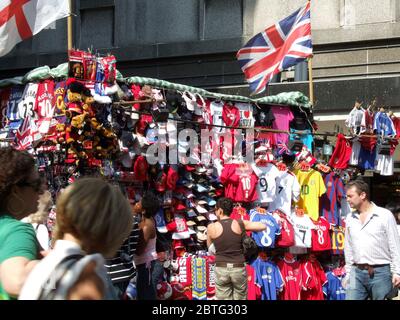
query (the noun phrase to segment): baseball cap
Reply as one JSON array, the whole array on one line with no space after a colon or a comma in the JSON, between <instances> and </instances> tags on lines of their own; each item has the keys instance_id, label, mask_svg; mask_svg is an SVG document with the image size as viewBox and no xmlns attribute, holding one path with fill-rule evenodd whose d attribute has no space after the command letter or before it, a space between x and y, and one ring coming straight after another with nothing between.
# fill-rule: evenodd
<instances>
[{"instance_id":1,"label":"baseball cap","mask_svg":"<svg viewBox=\"0 0 400 320\"><path fill-rule=\"evenodd\" d=\"M207 220L204 216L200 215L199 215L196 217L194 218L199 222Z\"/></svg>"},{"instance_id":2,"label":"baseball cap","mask_svg":"<svg viewBox=\"0 0 400 320\"><path fill-rule=\"evenodd\" d=\"M187 216L190 218L198 216L197 215L193 209L189 209L187 212Z\"/></svg>"},{"instance_id":3,"label":"baseball cap","mask_svg":"<svg viewBox=\"0 0 400 320\"><path fill-rule=\"evenodd\" d=\"M169 190L175 190L177 182L177 181L179 178L177 170L174 170L176 169L172 167L174 166L170 166L168 170L167 177L167 186Z\"/></svg>"},{"instance_id":4,"label":"baseball cap","mask_svg":"<svg viewBox=\"0 0 400 320\"><path fill-rule=\"evenodd\" d=\"M155 187L158 192L164 192L166 189L166 182L167 176L162 170L158 175L155 182Z\"/></svg>"},{"instance_id":5,"label":"baseball cap","mask_svg":"<svg viewBox=\"0 0 400 320\"><path fill-rule=\"evenodd\" d=\"M196 184L196 191L200 193L207 192L208 190L206 187L200 184Z\"/></svg>"},{"instance_id":6,"label":"baseball cap","mask_svg":"<svg viewBox=\"0 0 400 320\"><path fill-rule=\"evenodd\" d=\"M135 161L134 166L134 171L136 179L140 181L146 181L147 179L148 164L147 161L144 156L140 155L139 155Z\"/></svg>"},{"instance_id":7,"label":"baseball cap","mask_svg":"<svg viewBox=\"0 0 400 320\"><path fill-rule=\"evenodd\" d=\"M271 150L264 145L262 145L260 146L255 149L255 153L268 152L266 151Z\"/></svg>"},{"instance_id":8,"label":"baseball cap","mask_svg":"<svg viewBox=\"0 0 400 320\"><path fill-rule=\"evenodd\" d=\"M181 203L183 202L177 201L179 202L175 204L174 207L175 211L182 211L186 209L186 206Z\"/></svg>"},{"instance_id":9,"label":"baseball cap","mask_svg":"<svg viewBox=\"0 0 400 320\"><path fill-rule=\"evenodd\" d=\"M196 222L192 220L188 220L187 222L187 226L190 227L192 227L196 225Z\"/></svg>"},{"instance_id":10,"label":"baseball cap","mask_svg":"<svg viewBox=\"0 0 400 320\"><path fill-rule=\"evenodd\" d=\"M202 225L200 225L196 227L197 230L203 232L207 229L207 227Z\"/></svg>"},{"instance_id":11,"label":"baseball cap","mask_svg":"<svg viewBox=\"0 0 400 320\"><path fill-rule=\"evenodd\" d=\"M214 221L218 220L218 219L214 212L212 211L208 212L205 215L209 221Z\"/></svg>"},{"instance_id":12,"label":"baseball cap","mask_svg":"<svg viewBox=\"0 0 400 320\"><path fill-rule=\"evenodd\" d=\"M204 214L208 212L205 208L200 205L197 205L195 208L198 213L200 214Z\"/></svg>"},{"instance_id":13,"label":"baseball cap","mask_svg":"<svg viewBox=\"0 0 400 320\"><path fill-rule=\"evenodd\" d=\"M192 165L185 165L185 170L191 172L197 169L196 168L196 167Z\"/></svg>"},{"instance_id":14,"label":"baseball cap","mask_svg":"<svg viewBox=\"0 0 400 320\"><path fill-rule=\"evenodd\" d=\"M198 241L203 242L207 240L207 235L205 231L198 231L196 234Z\"/></svg>"},{"instance_id":15,"label":"baseball cap","mask_svg":"<svg viewBox=\"0 0 400 320\"><path fill-rule=\"evenodd\" d=\"M185 248L185 246L182 240L172 240L172 246L174 250L180 248Z\"/></svg>"}]
</instances>

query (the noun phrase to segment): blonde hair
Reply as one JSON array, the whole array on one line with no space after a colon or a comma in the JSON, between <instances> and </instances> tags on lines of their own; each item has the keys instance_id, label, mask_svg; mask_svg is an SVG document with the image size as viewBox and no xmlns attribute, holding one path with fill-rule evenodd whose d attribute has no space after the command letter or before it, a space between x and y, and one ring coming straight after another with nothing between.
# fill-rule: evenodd
<instances>
[{"instance_id":1,"label":"blonde hair","mask_svg":"<svg viewBox=\"0 0 400 320\"><path fill-rule=\"evenodd\" d=\"M90 254L93 253L100 253L107 257L113 257L132 230L133 217L129 203L118 187L114 186L99 178L83 178L78 180L69 186L62 192L57 201L56 208L57 216L55 229L54 240L62 239L66 233L69 233L81 241L83 250Z\"/></svg>"},{"instance_id":2,"label":"blonde hair","mask_svg":"<svg viewBox=\"0 0 400 320\"><path fill-rule=\"evenodd\" d=\"M38 211L30 215L26 218L26 221L30 223L44 224L46 223L48 218L49 212L53 204L51 193L49 191L45 191L44 193L40 195L39 200L38 207Z\"/></svg>"}]
</instances>

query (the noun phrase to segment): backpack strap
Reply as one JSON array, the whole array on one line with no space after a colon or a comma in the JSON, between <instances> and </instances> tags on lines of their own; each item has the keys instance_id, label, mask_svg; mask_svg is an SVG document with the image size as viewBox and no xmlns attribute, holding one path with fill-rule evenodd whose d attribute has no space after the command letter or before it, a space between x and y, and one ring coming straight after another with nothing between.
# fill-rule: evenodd
<instances>
[{"instance_id":1,"label":"backpack strap","mask_svg":"<svg viewBox=\"0 0 400 320\"><path fill-rule=\"evenodd\" d=\"M239 220L236 220L239 224L242 232L241 235L244 235L246 231L245 232L245 227L243 222L242 219L237 219Z\"/></svg>"},{"instance_id":2,"label":"backpack strap","mask_svg":"<svg viewBox=\"0 0 400 320\"><path fill-rule=\"evenodd\" d=\"M61 281L67 272L74 264L80 260L84 256L81 254L74 254L66 257L59 262L51 273L46 282L43 286L42 290L37 300L54 300L56 293Z\"/></svg>"}]
</instances>

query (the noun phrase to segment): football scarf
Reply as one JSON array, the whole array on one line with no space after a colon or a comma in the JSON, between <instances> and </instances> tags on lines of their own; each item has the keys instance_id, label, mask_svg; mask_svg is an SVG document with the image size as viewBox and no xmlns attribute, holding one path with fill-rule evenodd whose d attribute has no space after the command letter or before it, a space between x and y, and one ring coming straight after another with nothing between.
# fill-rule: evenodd
<instances>
[{"instance_id":1,"label":"football scarf","mask_svg":"<svg viewBox=\"0 0 400 320\"><path fill-rule=\"evenodd\" d=\"M203 258L192 258L192 294L193 300L207 300L207 273L206 260Z\"/></svg>"}]
</instances>

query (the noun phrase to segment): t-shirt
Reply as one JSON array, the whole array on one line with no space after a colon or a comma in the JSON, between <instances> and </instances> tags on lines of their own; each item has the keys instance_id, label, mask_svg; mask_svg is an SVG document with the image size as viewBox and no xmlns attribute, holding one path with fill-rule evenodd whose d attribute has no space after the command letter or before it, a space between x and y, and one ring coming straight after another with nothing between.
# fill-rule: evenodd
<instances>
[{"instance_id":1,"label":"t-shirt","mask_svg":"<svg viewBox=\"0 0 400 320\"><path fill-rule=\"evenodd\" d=\"M304 289L301 293L301 300L324 300L323 287L327 280L325 273L320 263L316 259L315 261L307 260L302 265L303 285L303 289Z\"/></svg>"},{"instance_id":2,"label":"t-shirt","mask_svg":"<svg viewBox=\"0 0 400 320\"><path fill-rule=\"evenodd\" d=\"M332 172L324 176L324 181L327 191L326 193L321 196L321 201L322 216L324 216L330 224L339 225L340 223L340 207L341 199L345 197L345 192L343 180L339 176Z\"/></svg>"},{"instance_id":3,"label":"t-shirt","mask_svg":"<svg viewBox=\"0 0 400 320\"><path fill-rule=\"evenodd\" d=\"M251 104L247 103L235 103L235 105L239 110L240 116L239 127L253 128L254 126L253 106Z\"/></svg>"},{"instance_id":4,"label":"t-shirt","mask_svg":"<svg viewBox=\"0 0 400 320\"><path fill-rule=\"evenodd\" d=\"M364 113L365 110L363 108L357 109L359 108L354 107L350 113L345 121L345 125L348 127L353 129L354 133L358 134L360 131L361 124Z\"/></svg>"},{"instance_id":5,"label":"t-shirt","mask_svg":"<svg viewBox=\"0 0 400 320\"><path fill-rule=\"evenodd\" d=\"M300 296L302 287L302 277L301 266L299 262L295 260L291 261L285 259L277 261L277 265L279 269L283 279L284 285L282 292L280 294L280 300L300 300Z\"/></svg>"},{"instance_id":6,"label":"t-shirt","mask_svg":"<svg viewBox=\"0 0 400 320\"><path fill-rule=\"evenodd\" d=\"M300 216L296 216L298 215L294 214L291 216L293 223L293 225L295 233L295 246L299 248L311 248L312 244L311 240L312 238L312 232L311 232L314 228L315 227L311 219L306 215Z\"/></svg>"},{"instance_id":7,"label":"t-shirt","mask_svg":"<svg viewBox=\"0 0 400 320\"><path fill-rule=\"evenodd\" d=\"M331 248L330 226L330 225L324 217L320 217L320 219L316 222L314 222L314 228L312 231L312 251L321 251L330 250Z\"/></svg>"},{"instance_id":8,"label":"t-shirt","mask_svg":"<svg viewBox=\"0 0 400 320\"><path fill-rule=\"evenodd\" d=\"M255 241L259 247L275 247L275 242L276 236L280 234L281 228L279 224L273 216L267 213L260 213L256 211L250 211L250 220L254 222L260 222L266 225L266 229L262 231L258 232L252 232L252 236Z\"/></svg>"},{"instance_id":9,"label":"t-shirt","mask_svg":"<svg viewBox=\"0 0 400 320\"><path fill-rule=\"evenodd\" d=\"M36 104L35 106L38 117L37 125L41 134L47 134L49 130L51 123L52 118L55 110L54 97L54 87L55 85L53 80L47 80L40 83L37 90Z\"/></svg>"},{"instance_id":10,"label":"t-shirt","mask_svg":"<svg viewBox=\"0 0 400 320\"><path fill-rule=\"evenodd\" d=\"M22 118L21 113L23 116L24 112L22 100L25 86L13 86L11 89L6 109L6 117L11 121L19 120Z\"/></svg>"},{"instance_id":11,"label":"t-shirt","mask_svg":"<svg viewBox=\"0 0 400 320\"><path fill-rule=\"evenodd\" d=\"M300 134L295 131L297 130L290 129L291 134L290 135L290 140L295 140L299 139L310 151L312 151L313 137L310 130L305 130L303 131L305 132Z\"/></svg>"},{"instance_id":12,"label":"t-shirt","mask_svg":"<svg viewBox=\"0 0 400 320\"><path fill-rule=\"evenodd\" d=\"M258 200L262 203L267 203L272 202L276 198L276 194L277 178L279 177L280 173L276 166L269 163L265 166L258 166L253 163L252 167L255 173L258 177L258 183L257 188Z\"/></svg>"},{"instance_id":13,"label":"t-shirt","mask_svg":"<svg viewBox=\"0 0 400 320\"><path fill-rule=\"evenodd\" d=\"M222 118L226 126L236 127L239 125L240 121L240 112L238 108L236 106L232 105L224 104L223 109Z\"/></svg>"},{"instance_id":14,"label":"t-shirt","mask_svg":"<svg viewBox=\"0 0 400 320\"><path fill-rule=\"evenodd\" d=\"M38 254L38 244L35 232L31 224L22 222L8 215L1 214L0 217L0 265L6 260L15 257L23 257L32 260L36 259ZM0 281L0 300L6 300L13 299L4 290Z\"/></svg>"},{"instance_id":15,"label":"t-shirt","mask_svg":"<svg viewBox=\"0 0 400 320\"><path fill-rule=\"evenodd\" d=\"M363 168L367 170L373 170L375 167L376 151L376 147L374 147L372 151L366 150L365 148L361 148L359 155L359 163L358 161L359 167Z\"/></svg>"},{"instance_id":16,"label":"t-shirt","mask_svg":"<svg viewBox=\"0 0 400 320\"><path fill-rule=\"evenodd\" d=\"M223 126L225 125L222 118L223 110L224 103L222 101L218 102L214 101L210 103L210 109L212 117L212 120L214 125ZM213 130L216 132L224 132L225 129L223 128L217 127L213 127Z\"/></svg>"},{"instance_id":17,"label":"t-shirt","mask_svg":"<svg viewBox=\"0 0 400 320\"><path fill-rule=\"evenodd\" d=\"M298 182L297 178L292 172L288 171L280 171L278 177L276 181L277 188L276 189L276 195L275 199L269 206L269 210L273 211L278 209L284 212L289 215L291 214L291 207L292 201L298 201L300 194L300 186Z\"/></svg>"},{"instance_id":18,"label":"t-shirt","mask_svg":"<svg viewBox=\"0 0 400 320\"><path fill-rule=\"evenodd\" d=\"M135 220L132 226L132 230L129 236L125 241L112 259L107 259L105 265L107 272L111 279L113 283L126 282L130 280L135 277L136 273L136 269L133 260L134 255L136 252L137 246L139 239L139 229L137 221Z\"/></svg>"},{"instance_id":19,"label":"t-shirt","mask_svg":"<svg viewBox=\"0 0 400 320\"><path fill-rule=\"evenodd\" d=\"M392 156L390 155L377 154L376 156L375 165L375 170L379 172L381 176L389 176L393 175L394 165L394 161Z\"/></svg>"},{"instance_id":20,"label":"t-shirt","mask_svg":"<svg viewBox=\"0 0 400 320\"><path fill-rule=\"evenodd\" d=\"M235 174L238 176L238 183L235 194L234 201L241 202L254 202L257 198L257 192L258 178L253 171L240 172L240 169L237 169Z\"/></svg>"},{"instance_id":21,"label":"t-shirt","mask_svg":"<svg viewBox=\"0 0 400 320\"><path fill-rule=\"evenodd\" d=\"M281 227L281 233L278 237L276 243L277 247L289 247L294 245L295 243L295 234L292 220L291 220L290 216L286 216L285 214L278 213L279 217L279 221L278 221Z\"/></svg>"},{"instance_id":22,"label":"t-shirt","mask_svg":"<svg viewBox=\"0 0 400 320\"><path fill-rule=\"evenodd\" d=\"M36 116L34 112L37 109L36 104L38 90L39 84L35 83L28 83L25 87L22 97L18 104L19 118L24 118L28 116L32 118L36 118Z\"/></svg>"},{"instance_id":23,"label":"t-shirt","mask_svg":"<svg viewBox=\"0 0 400 320\"><path fill-rule=\"evenodd\" d=\"M293 111L294 118L290 123L290 127L296 130L306 130L310 128L310 125L308 121L307 122L307 117L309 117L310 116L306 114L300 110L293 108L292 113Z\"/></svg>"},{"instance_id":24,"label":"t-shirt","mask_svg":"<svg viewBox=\"0 0 400 320\"><path fill-rule=\"evenodd\" d=\"M377 112L375 116L373 129L376 130L377 135L382 135L387 136L396 135L396 131L394 127L393 122L389 116L386 113L382 112Z\"/></svg>"},{"instance_id":25,"label":"t-shirt","mask_svg":"<svg viewBox=\"0 0 400 320\"><path fill-rule=\"evenodd\" d=\"M298 203L299 207L304 209L307 214L315 221L318 220L319 214L319 199L326 191L325 184L320 173L316 170L310 169L309 171L297 170L294 172L299 182L301 189L300 199Z\"/></svg>"},{"instance_id":26,"label":"t-shirt","mask_svg":"<svg viewBox=\"0 0 400 320\"><path fill-rule=\"evenodd\" d=\"M344 221L342 226L333 226L332 229L331 237L332 250L332 254L336 255L340 255L344 253L345 237L345 232Z\"/></svg>"},{"instance_id":27,"label":"t-shirt","mask_svg":"<svg viewBox=\"0 0 400 320\"><path fill-rule=\"evenodd\" d=\"M346 295L346 291L343 287L342 284L342 280L345 276L337 276L332 273L334 272L327 272L326 275L327 281L323 287L323 292L326 297L327 300L345 300Z\"/></svg>"},{"instance_id":28,"label":"t-shirt","mask_svg":"<svg viewBox=\"0 0 400 320\"><path fill-rule=\"evenodd\" d=\"M285 106L273 106L272 105L271 110L274 116L275 120L273 123L273 129L276 129L285 131L289 131L289 124L294 118L293 113L292 113L290 108ZM283 133L279 133L275 135L275 139L277 143L282 143L287 144L289 138L288 134Z\"/></svg>"},{"instance_id":29,"label":"t-shirt","mask_svg":"<svg viewBox=\"0 0 400 320\"><path fill-rule=\"evenodd\" d=\"M254 116L255 114L255 126L258 127L271 127L275 118L272 112L270 107L266 106L263 106L261 110L255 109Z\"/></svg>"},{"instance_id":30,"label":"t-shirt","mask_svg":"<svg viewBox=\"0 0 400 320\"><path fill-rule=\"evenodd\" d=\"M356 137L356 138L352 140L352 147L351 156L349 162L350 165L357 166L358 164L359 155L361 148L361 144L358 140L358 137Z\"/></svg>"},{"instance_id":31,"label":"t-shirt","mask_svg":"<svg viewBox=\"0 0 400 320\"><path fill-rule=\"evenodd\" d=\"M284 284L283 281L282 276L277 266L273 263L269 261L264 261L259 258L252 263L252 267L254 268L256 276L256 281L257 285L261 287L262 296L261 294L261 300L277 300L278 293L282 288Z\"/></svg>"}]
</instances>

